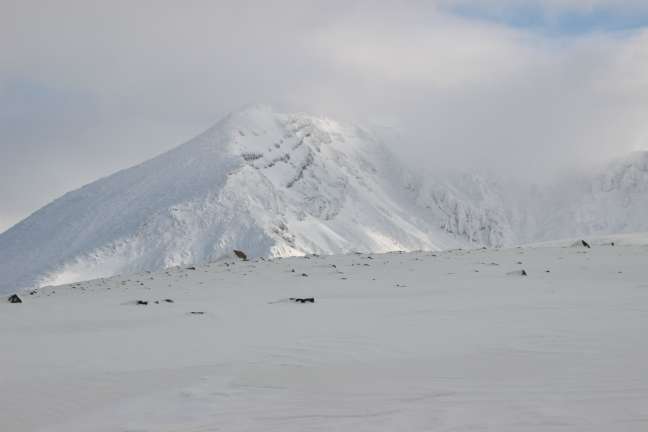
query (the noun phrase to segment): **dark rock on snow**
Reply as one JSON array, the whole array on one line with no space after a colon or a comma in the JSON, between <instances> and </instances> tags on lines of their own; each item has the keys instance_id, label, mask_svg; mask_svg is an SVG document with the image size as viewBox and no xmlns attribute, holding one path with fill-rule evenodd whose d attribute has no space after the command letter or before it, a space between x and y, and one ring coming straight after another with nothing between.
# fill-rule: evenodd
<instances>
[{"instance_id":1,"label":"dark rock on snow","mask_svg":"<svg viewBox=\"0 0 648 432\"><path fill-rule=\"evenodd\" d=\"M316 299L312 298L291 298L288 300L298 303L314 303Z\"/></svg>"},{"instance_id":2,"label":"dark rock on snow","mask_svg":"<svg viewBox=\"0 0 648 432\"><path fill-rule=\"evenodd\" d=\"M242 260L247 261L247 255L243 252L239 250L233 250L233 251L236 256Z\"/></svg>"},{"instance_id":3,"label":"dark rock on snow","mask_svg":"<svg viewBox=\"0 0 648 432\"><path fill-rule=\"evenodd\" d=\"M572 247L580 247L591 248L591 245L587 242L584 240L579 240L572 245Z\"/></svg>"},{"instance_id":4,"label":"dark rock on snow","mask_svg":"<svg viewBox=\"0 0 648 432\"><path fill-rule=\"evenodd\" d=\"M22 303L22 299L16 294L14 294L10 296L7 299L9 303Z\"/></svg>"}]
</instances>

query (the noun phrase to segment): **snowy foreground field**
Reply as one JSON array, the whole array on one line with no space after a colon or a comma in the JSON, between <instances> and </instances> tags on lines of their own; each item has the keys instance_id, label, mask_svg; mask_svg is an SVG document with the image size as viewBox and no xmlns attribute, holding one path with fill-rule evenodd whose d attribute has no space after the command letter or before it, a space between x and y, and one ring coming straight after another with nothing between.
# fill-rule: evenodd
<instances>
[{"instance_id":1,"label":"snowy foreground field","mask_svg":"<svg viewBox=\"0 0 648 432\"><path fill-rule=\"evenodd\" d=\"M31 431L92 432L302 431L647 431L648 419L648 246L630 236L611 246L601 240L590 249L555 244L529 248L297 258L243 262L232 259L197 268L113 278L42 290L34 295L22 295L24 304L0 303L0 430L10 432ZM287 302L288 297L315 297L315 304Z\"/></svg>"}]
</instances>

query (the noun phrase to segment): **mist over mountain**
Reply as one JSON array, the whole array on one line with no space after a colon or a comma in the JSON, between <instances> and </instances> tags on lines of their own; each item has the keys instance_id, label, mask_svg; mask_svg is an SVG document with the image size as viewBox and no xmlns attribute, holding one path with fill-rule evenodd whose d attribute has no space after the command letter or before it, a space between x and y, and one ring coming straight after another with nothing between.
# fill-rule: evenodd
<instances>
[{"instance_id":1,"label":"mist over mountain","mask_svg":"<svg viewBox=\"0 0 648 432\"><path fill-rule=\"evenodd\" d=\"M503 172L491 176L458 166L436 172L419 170L403 162L396 142L387 142L369 129L305 114L282 114L264 106L255 106L230 114L193 140L139 165L118 172L62 196L0 235L0 292L127 273L216 260L238 248L255 257L405 250L430 250L483 246L493 247L594 234L648 231L648 184L648 153L636 153L606 166L595 175L575 175L544 188L512 183Z\"/></svg>"}]
</instances>

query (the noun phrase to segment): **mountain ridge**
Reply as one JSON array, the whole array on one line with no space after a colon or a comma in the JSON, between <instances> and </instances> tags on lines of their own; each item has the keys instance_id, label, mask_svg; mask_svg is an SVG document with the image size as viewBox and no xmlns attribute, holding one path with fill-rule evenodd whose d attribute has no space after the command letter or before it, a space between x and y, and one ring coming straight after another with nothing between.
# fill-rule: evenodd
<instances>
[{"instance_id":1,"label":"mountain ridge","mask_svg":"<svg viewBox=\"0 0 648 432\"><path fill-rule=\"evenodd\" d=\"M630 162L617 162L593 179L582 179L575 195L557 200L554 192L513 194L495 181L470 172L431 177L412 170L399 160L395 150L363 128L305 114L278 114L269 107L256 105L228 115L192 140L142 163L120 171L63 195L0 235L0 292L32 287L210 261L242 248L251 256L279 256L424 249L433 250L471 246L497 246L569 236L617 231L648 231L648 225L637 214L648 210L648 153L631 156ZM627 210L609 211L620 206ZM628 199L633 205L621 206Z\"/></svg>"}]
</instances>

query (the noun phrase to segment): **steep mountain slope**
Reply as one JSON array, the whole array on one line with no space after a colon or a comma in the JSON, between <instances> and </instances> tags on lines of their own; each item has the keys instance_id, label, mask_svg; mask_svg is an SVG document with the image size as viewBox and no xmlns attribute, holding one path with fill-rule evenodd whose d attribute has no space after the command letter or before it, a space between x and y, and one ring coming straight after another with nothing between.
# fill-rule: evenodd
<instances>
[{"instance_id":1,"label":"steep mountain slope","mask_svg":"<svg viewBox=\"0 0 648 432\"><path fill-rule=\"evenodd\" d=\"M475 174L456 173L446 174L442 178L419 175L418 180L413 180L407 184L407 188L413 195L413 199L426 220L433 220L446 232L477 245L498 246L513 244L516 240L516 235L513 230L513 215L506 213L507 205L503 192L502 186L498 183Z\"/></svg>"},{"instance_id":2,"label":"steep mountain slope","mask_svg":"<svg viewBox=\"0 0 648 432\"><path fill-rule=\"evenodd\" d=\"M462 241L447 233L432 220L428 221L409 211L400 187L392 174L404 171L385 148L362 129L304 115L277 114L265 107L255 107L228 116L194 140L138 166L122 171L64 195L0 236L0 290L60 283L127 272L158 269L169 266L198 263L217 258L238 247L253 256L298 255L308 253L341 253L359 250L371 251L434 249L458 246Z\"/></svg>"},{"instance_id":3,"label":"steep mountain slope","mask_svg":"<svg viewBox=\"0 0 648 432\"><path fill-rule=\"evenodd\" d=\"M545 199L551 203L544 207L552 209L545 214L544 220L535 236L536 240L547 240L565 237L630 232L640 232L648 230L648 152L636 152L627 157L614 161L594 175L578 178L569 183L563 182L552 190L552 194Z\"/></svg>"},{"instance_id":4,"label":"steep mountain slope","mask_svg":"<svg viewBox=\"0 0 648 432\"><path fill-rule=\"evenodd\" d=\"M417 204L425 210L425 219L437 221L444 230L472 243L490 246L503 246L569 238L648 231L648 152L636 152L592 171L579 173L556 179L554 183L544 187L521 184L485 176L455 172L444 173L443 177L428 175L408 186L415 194Z\"/></svg>"}]
</instances>

